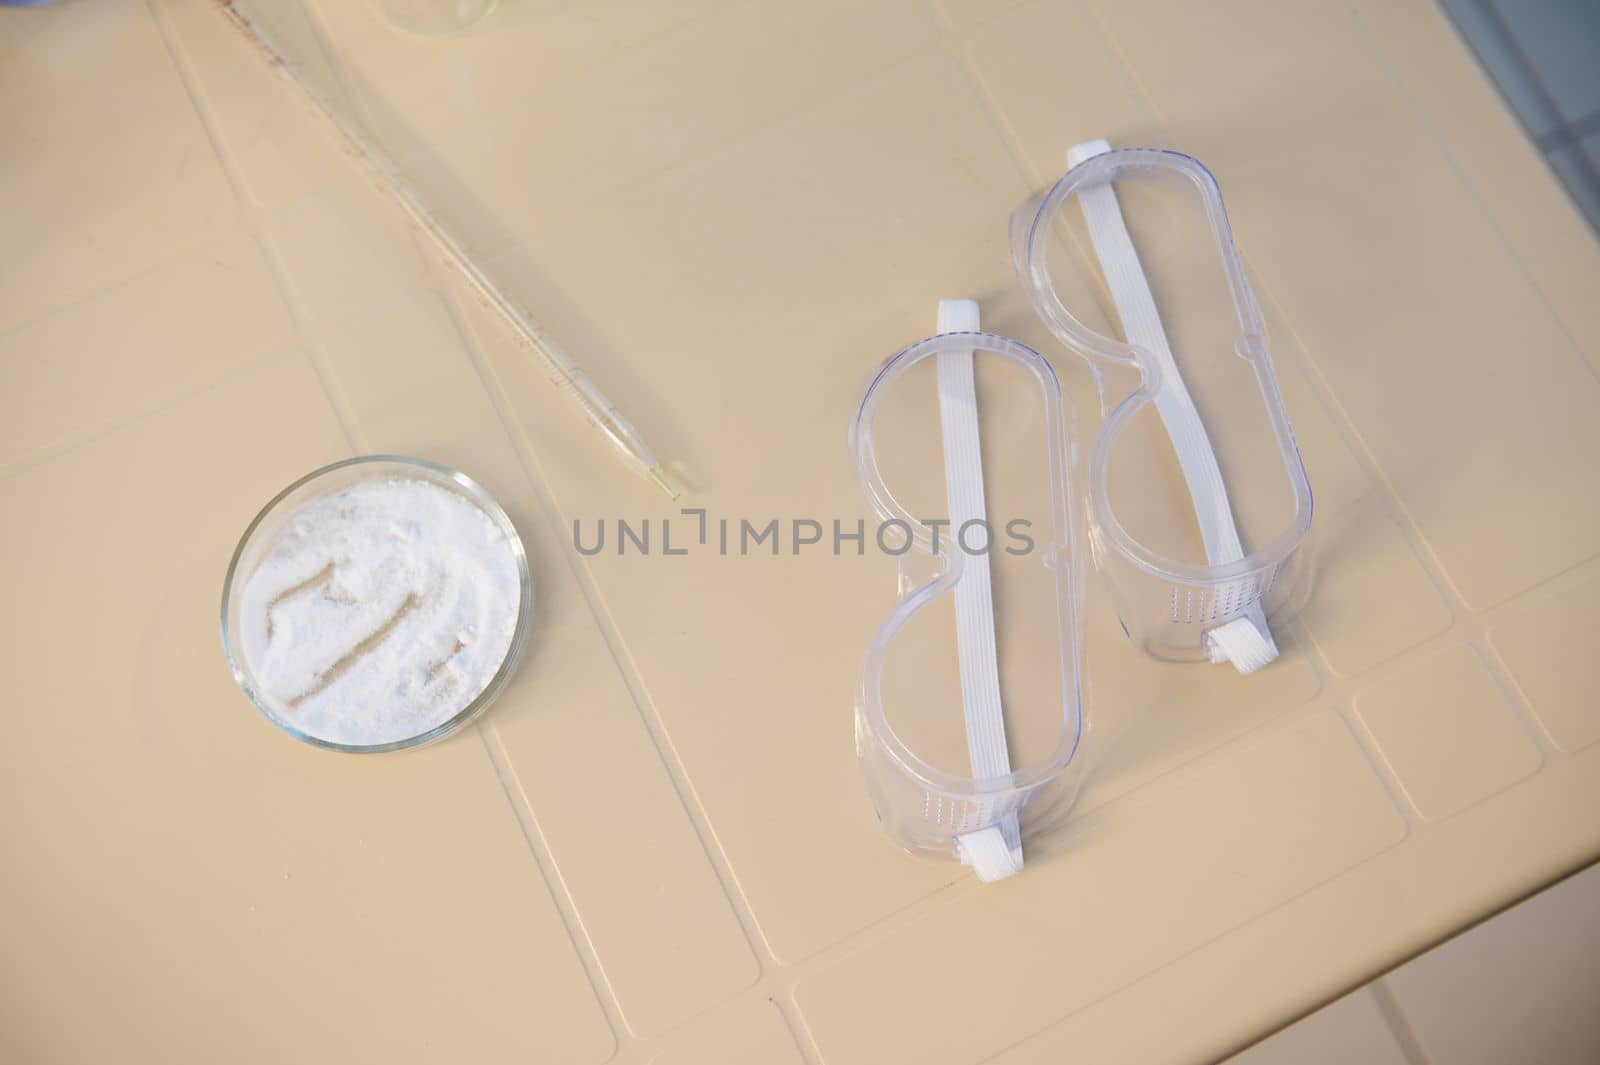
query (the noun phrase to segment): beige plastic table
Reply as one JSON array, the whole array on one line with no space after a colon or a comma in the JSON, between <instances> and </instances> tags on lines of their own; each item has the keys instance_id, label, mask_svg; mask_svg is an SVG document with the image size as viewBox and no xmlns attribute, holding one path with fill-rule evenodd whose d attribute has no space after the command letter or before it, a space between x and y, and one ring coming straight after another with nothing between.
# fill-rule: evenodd
<instances>
[{"instance_id":1,"label":"beige plastic table","mask_svg":"<svg viewBox=\"0 0 1600 1065\"><path fill-rule=\"evenodd\" d=\"M1283 385L1317 495L1318 589L1278 663L1256 677L1149 662L1125 644L1105 603L1090 600L1096 773L1070 825L1031 849L1024 875L987 887L957 866L903 856L878 833L853 760L849 713L862 651L892 600L893 565L880 557L580 557L570 523L677 513L617 461L210 0L72 0L0 17L0 576L7 732L0 750L0 1058L10 1061L1006 1062L1204 1061L1235 1049L1600 854L1600 483L1600 260L1595 243L1440 16L1424 2L1186 4L1156 0L506 4L477 31L447 40L397 35L364 3L325 2L308 25L341 82L468 235L666 456L711 516L860 515L842 433L866 372L929 327L935 298L977 295L990 325L1071 361L1045 337L1009 277L1003 219L1079 139L1181 145L1217 171L1270 322ZM469 470L503 501L530 545L540 611L525 667L482 723L445 743L400 757L350 758L297 745L253 712L227 676L215 630L221 577L236 537L264 499L301 472L344 455L378 450L420 454Z\"/></svg>"}]
</instances>

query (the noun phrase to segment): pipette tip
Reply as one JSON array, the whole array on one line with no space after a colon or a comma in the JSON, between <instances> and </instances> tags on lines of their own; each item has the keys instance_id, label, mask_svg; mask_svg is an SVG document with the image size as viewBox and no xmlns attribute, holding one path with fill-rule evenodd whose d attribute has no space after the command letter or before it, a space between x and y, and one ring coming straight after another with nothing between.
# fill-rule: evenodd
<instances>
[{"instance_id":1,"label":"pipette tip","mask_svg":"<svg viewBox=\"0 0 1600 1065\"><path fill-rule=\"evenodd\" d=\"M648 468L647 474L653 482L664 491L670 500L676 500L680 494L667 478L661 466L655 465Z\"/></svg>"}]
</instances>

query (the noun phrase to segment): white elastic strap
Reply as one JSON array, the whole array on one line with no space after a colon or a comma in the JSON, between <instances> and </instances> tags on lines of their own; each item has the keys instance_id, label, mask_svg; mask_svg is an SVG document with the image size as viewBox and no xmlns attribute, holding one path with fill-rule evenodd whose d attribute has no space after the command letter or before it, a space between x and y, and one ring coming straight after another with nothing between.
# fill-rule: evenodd
<instances>
[{"instance_id":1,"label":"white elastic strap","mask_svg":"<svg viewBox=\"0 0 1600 1065\"><path fill-rule=\"evenodd\" d=\"M964 711L972 772L977 779L1010 774L1000 692L989 559L987 554L968 554L962 557L963 573L954 590L958 652ZM938 386L952 552L961 550L959 534L969 521L986 521L973 353L972 349L937 355ZM1021 871L1023 860L1016 812L1010 810L996 823L958 837L958 855L987 883ZM980 325L978 304L970 300L944 300L939 304L938 333L978 332ZM972 817L985 825L992 820L994 810L981 804Z\"/></svg>"},{"instance_id":2,"label":"white elastic strap","mask_svg":"<svg viewBox=\"0 0 1600 1065\"><path fill-rule=\"evenodd\" d=\"M1120 317L1126 341L1152 353L1161 376L1155 404L1172 442L1191 495L1208 560L1215 566L1243 559L1244 555L1221 472L1200 415L1177 367L1152 293L1110 182L1077 193L1092 243ZM1253 580L1244 577L1238 588L1223 587L1213 590L1218 601L1251 598L1245 614L1203 634L1207 651L1213 663L1230 662L1242 673L1250 673L1277 658L1278 651L1265 618L1253 595ZM1111 149L1104 139L1077 144L1068 153L1069 168Z\"/></svg>"}]
</instances>

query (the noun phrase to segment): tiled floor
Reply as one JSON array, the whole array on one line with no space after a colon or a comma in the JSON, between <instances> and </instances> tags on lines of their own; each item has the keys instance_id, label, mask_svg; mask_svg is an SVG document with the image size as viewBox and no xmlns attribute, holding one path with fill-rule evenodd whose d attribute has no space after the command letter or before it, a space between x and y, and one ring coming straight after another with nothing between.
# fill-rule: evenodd
<instances>
[{"instance_id":1,"label":"tiled floor","mask_svg":"<svg viewBox=\"0 0 1600 1065\"><path fill-rule=\"evenodd\" d=\"M1600 5L1591 0L1440 0L1459 29L1591 224L1600 230Z\"/></svg>"},{"instance_id":2,"label":"tiled floor","mask_svg":"<svg viewBox=\"0 0 1600 1065\"><path fill-rule=\"evenodd\" d=\"M1562 882L1518 906L1461 935L1230 1059L1229 1065L1333 1065L1355 1061L1371 1065L1586 1065L1600 1060L1600 866L1594 866Z\"/></svg>"}]
</instances>

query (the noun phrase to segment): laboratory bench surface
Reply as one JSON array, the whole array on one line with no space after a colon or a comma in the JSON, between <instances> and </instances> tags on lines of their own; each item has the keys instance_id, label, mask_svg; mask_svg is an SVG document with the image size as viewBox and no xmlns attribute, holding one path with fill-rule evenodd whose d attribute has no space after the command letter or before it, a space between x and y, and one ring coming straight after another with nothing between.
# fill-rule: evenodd
<instances>
[{"instance_id":1,"label":"laboratory bench surface","mask_svg":"<svg viewBox=\"0 0 1600 1065\"><path fill-rule=\"evenodd\" d=\"M624 471L524 349L213 0L69 0L0 15L0 588L0 656L12 711L0 758L0 1057L8 1061L439 1061L914 1063L1201 1062L1229 1054L1600 856L1600 378L1600 249L1444 16L1423 0L1183 4L1165 0L507 2L473 31L437 39L394 32L371 3L308 2L281 32L345 98L470 247L581 361L691 489L676 505ZM861 516L843 435L868 370L930 329L938 297L980 297L988 327L1031 343L1072 372L1016 287L1005 247L1007 212L1061 171L1067 146L1094 138L1183 148L1216 172L1271 334L1280 382L1316 495L1316 587L1259 675L1153 662L1128 645L1099 590L1088 607L1092 775L1069 823L1030 847L1025 872L998 884L895 850L874 822L851 745L852 698L866 644L893 602L894 565L880 557L586 557L573 549L573 520L666 518L685 504L718 516ZM229 676L216 631L222 577L239 534L266 499L310 468L365 451L422 455L469 472L503 503L527 542L539 609L523 666L487 716L447 741L407 754L354 758L295 744L252 709Z\"/></svg>"}]
</instances>

